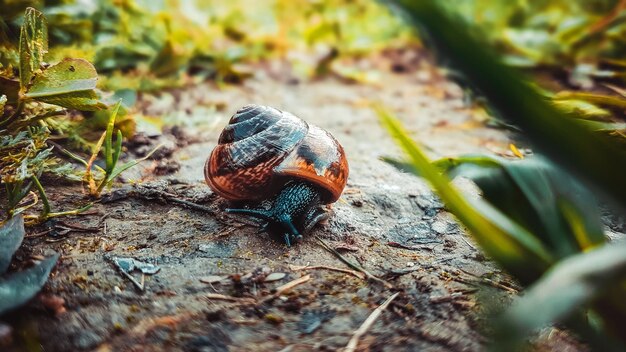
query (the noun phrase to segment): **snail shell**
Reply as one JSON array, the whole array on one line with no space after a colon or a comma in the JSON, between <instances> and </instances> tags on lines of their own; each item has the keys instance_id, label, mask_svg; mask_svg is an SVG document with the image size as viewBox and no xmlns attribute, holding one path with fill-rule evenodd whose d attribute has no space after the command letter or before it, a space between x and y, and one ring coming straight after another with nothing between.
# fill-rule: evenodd
<instances>
[{"instance_id":1,"label":"snail shell","mask_svg":"<svg viewBox=\"0 0 626 352\"><path fill-rule=\"evenodd\" d=\"M261 200L277 192L290 180L305 181L319 188L322 202L326 204L334 202L339 198L346 184L349 170L345 153L342 147L332 135L319 127L309 124L290 113L265 106L249 105L238 110L221 133L218 143L205 164L205 179L209 186L221 196L230 200Z\"/></svg>"}]
</instances>

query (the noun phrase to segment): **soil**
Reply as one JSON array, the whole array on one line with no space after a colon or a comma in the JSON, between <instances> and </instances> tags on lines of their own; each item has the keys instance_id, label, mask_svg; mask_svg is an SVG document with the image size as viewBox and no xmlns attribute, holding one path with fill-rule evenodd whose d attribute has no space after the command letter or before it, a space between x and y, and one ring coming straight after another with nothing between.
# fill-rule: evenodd
<instances>
[{"instance_id":1,"label":"soil","mask_svg":"<svg viewBox=\"0 0 626 352\"><path fill-rule=\"evenodd\" d=\"M448 80L426 59L416 59L414 67L397 70L392 58L374 65L380 77L377 83L357 84L335 77L302 82L286 76L274 65L259 65L258 74L241 85L220 87L208 83L141 97L139 107L144 116L164 116L164 120L181 123L160 136L148 119L139 119L142 133L128 146L130 155L139 155L158 142L166 143L158 160L148 162L124 175L125 184L116 186L84 215L51 220L42 227L32 228L16 259L26 261L33 256L59 252L63 255L43 294L63 298L65 311L51 312L40 298L6 319L16 330L9 351L36 350L39 344L47 351L340 351L373 310L397 291L398 295L359 341L358 351L479 351L485 349L489 313L510 302L519 289L515 282L484 257L422 179L398 170L379 159L384 156L400 156L398 148L378 123L373 104L384 106L399 117L415 139L424 145L432 157L478 152L509 154L509 137L502 131L486 127L475 109L465 103L463 89ZM222 212L229 203L212 193L203 180L203 163L217 140L220 130L239 107L252 103L268 105L290 112L331 132L344 146L350 165L350 178L341 199L329 208L330 218L292 248L259 232L254 221ZM140 290L113 265L114 259L122 257L157 264L161 271L144 277L144 290ZM563 331L548 327L533 346L540 350L581 350L581 345ZM68 209L86 202L80 185L66 185L49 189L55 209ZM320 245L316 237L381 280L364 279L332 268L351 269L336 256ZM283 292L275 292L280 286L310 274L309 280ZM479 196L470 183L462 180L457 183L470 197ZM266 282L269 273L280 280ZM185 200L200 205L194 208L184 204Z\"/></svg>"}]
</instances>

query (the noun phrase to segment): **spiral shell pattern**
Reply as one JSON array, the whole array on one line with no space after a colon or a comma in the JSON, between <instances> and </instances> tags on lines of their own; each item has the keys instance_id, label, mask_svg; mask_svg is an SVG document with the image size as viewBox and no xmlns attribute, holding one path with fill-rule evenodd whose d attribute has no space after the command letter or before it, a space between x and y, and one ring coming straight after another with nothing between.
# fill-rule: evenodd
<instances>
[{"instance_id":1,"label":"spiral shell pattern","mask_svg":"<svg viewBox=\"0 0 626 352\"><path fill-rule=\"evenodd\" d=\"M310 182L321 189L323 198L326 203L334 202L339 198L347 181L348 173L348 165L343 148L329 133L316 126L310 125L292 114L269 107L256 105L249 105L238 110L221 133L218 143L205 163L205 180L216 193L230 200L256 200L266 198L278 190L292 178Z\"/></svg>"}]
</instances>

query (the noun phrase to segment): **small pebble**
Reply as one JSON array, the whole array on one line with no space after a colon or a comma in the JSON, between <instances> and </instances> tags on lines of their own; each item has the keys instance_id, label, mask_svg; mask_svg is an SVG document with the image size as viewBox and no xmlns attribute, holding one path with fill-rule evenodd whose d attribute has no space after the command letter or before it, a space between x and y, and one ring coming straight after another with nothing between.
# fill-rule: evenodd
<instances>
[{"instance_id":1,"label":"small pebble","mask_svg":"<svg viewBox=\"0 0 626 352\"><path fill-rule=\"evenodd\" d=\"M407 262L407 267L412 267L416 264L414 262Z\"/></svg>"},{"instance_id":2,"label":"small pebble","mask_svg":"<svg viewBox=\"0 0 626 352\"><path fill-rule=\"evenodd\" d=\"M277 273L272 273L267 276L264 281L266 282L270 282L282 280L286 275L287 274L283 273L275 272Z\"/></svg>"}]
</instances>

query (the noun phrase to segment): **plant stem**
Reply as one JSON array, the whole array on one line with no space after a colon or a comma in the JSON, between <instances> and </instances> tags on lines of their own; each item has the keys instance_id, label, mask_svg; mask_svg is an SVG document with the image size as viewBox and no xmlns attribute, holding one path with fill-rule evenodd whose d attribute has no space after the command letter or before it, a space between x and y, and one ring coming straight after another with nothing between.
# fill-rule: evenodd
<instances>
[{"instance_id":1,"label":"plant stem","mask_svg":"<svg viewBox=\"0 0 626 352\"><path fill-rule=\"evenodd\" d=\"M89 204L77 209L59 212L49 213L46 218L44 220L55 217L71 215L77 215L89 209L93 206L93 203L89 203Z\"/></svg>"},{"instance_id":2,"label":"plant stem","mask_svg":"<svg viewBox=\"0 0 626 352\"><path fill-rule=\"evenodd\" d=\"M43 207L41 218L46 219L47 219L50 213L51 208L50 207L49 201L46 194L44 189L37 177L34 174L32 177L33 182L37 189L42 199Z\"/></svg>"}]
</instances>

